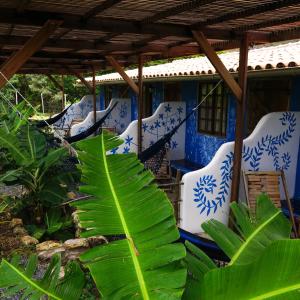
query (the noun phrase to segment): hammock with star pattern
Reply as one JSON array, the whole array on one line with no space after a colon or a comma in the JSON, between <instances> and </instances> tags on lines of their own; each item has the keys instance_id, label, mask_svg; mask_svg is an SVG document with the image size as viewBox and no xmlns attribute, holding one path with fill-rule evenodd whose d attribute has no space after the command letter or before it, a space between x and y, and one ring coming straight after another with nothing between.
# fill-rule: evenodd
<instances>
[{"instance_id":1,"label":"hammock with star pattern","mask_svg":"<svg viewBox=\"0 0 300 300\"><path fill-rule=\"evenodd\" d=\"M35 125L39 128L41 128L52 125L53 124L60 120L66 113L68 110L72 105L73 104L71 104L63 110L63 111L56 115L45 120L40 121Z\"/></svg>"},{"instance_id":2,"label":"hammock with star pattern","mask_svg":"<svg viewBox=\"0 0 300 300\"><path fill-rule=\"evenodd\" d=\"M118 102L115 102L113 106L110 108L108 110L102 118L96 122L90 127L86 130L78 134L73 136L67 137L64 139L69 143L76 142L86 138L97 131L103 124L107 118L116 106L117 106Z\"/></svg>"}]
</instances>

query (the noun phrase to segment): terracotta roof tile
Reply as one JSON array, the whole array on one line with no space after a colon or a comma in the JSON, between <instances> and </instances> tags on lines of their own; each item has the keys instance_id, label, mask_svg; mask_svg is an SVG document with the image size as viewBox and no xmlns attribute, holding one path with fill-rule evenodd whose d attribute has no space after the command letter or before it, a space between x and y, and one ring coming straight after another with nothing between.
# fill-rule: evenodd
<instances>
[{"instance_id":1,"label":"terracotta roof tile","mask_svg":"<svg viewBox=\"0 0 300 300\"><path fill-rule=\"evenodd\" d=\"M300 67L300 41L293 41L287 43L254 48L249 51L248 66L248 70L259 70L278 69L294 67ZM146 67L143 70L143 76L145 79L150 78L182 77L187 76L198 76L217 73L215 69L206 57L197 57L195 58L191 58L175 60L169 63ZM237 72L239 63L239 51L231 51L219 55L226 67L231 72ZM96 76L96 82L121 81L122 79L118 73L111 73L106 75ZM138 71L137 69L125 71L132 79L137 79ZM85 79L91 81L91 76Z\"/></svg>"}]
</instances>

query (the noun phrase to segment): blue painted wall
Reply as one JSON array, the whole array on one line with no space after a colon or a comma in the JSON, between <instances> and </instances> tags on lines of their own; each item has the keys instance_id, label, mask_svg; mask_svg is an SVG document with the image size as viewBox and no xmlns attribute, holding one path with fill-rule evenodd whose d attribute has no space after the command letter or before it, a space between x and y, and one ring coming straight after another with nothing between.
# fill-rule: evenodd
<instances>
[{"instance_id":1,"label":"blue painted wall","mask_svg":"<svg viewBox=\"0 0 300 300\"><path fill-rule=\"evenodd\" d=\"M186 155L186 159L201 165L206 166L211 160L219 148L224 142L231 141L234 137L235 115L235 106L233 97L229 95L228 125L227 123L227 137L218 137L205 134L198 133L197 114L192 115L187 122L186 127L186 143L185 147ZM187 107L187 112L190 112L198 103L198 81L187 81L182 83L181 89L182 95L182 101L186 102Z\"/></svg>"},{"instance_id":2,"label":"blue painted wall","mask_svg":"<svg viewBox=\"0 0 300 300\"><path fill-rule=\"evenodd\" d=\"M294 77L292 81L292 88L290 102L290 110L295 111L300 111L300 77ZM298 155L297 170L296 177L295 197L299 202L300 200L300 150L298 152ZM299 142L299 149L300 149L300 140Z\"/></svg>"},{"instance_id":3,"label":"blue painted wall","mask_svg":"<svg viewBox=\"0 0 300 300\"><path fill-rule=\"evenodd\" d=\"M105 108L105 93L104 88L100 88L100 110L104 110Z\"/></svg>"},{"instance_id":4,"label":"blue painted wall","mask_svg":"<svg viewBox=\"0 0 300 300\"><path fill-rule=\"evenodd\" d=\"M161 102L162 103L164 100L164 90L163 83L161 82L157 82L152 85L153 89L152 100L152 108L153 114L157 108Z\"/></svg>"}]
</instances>

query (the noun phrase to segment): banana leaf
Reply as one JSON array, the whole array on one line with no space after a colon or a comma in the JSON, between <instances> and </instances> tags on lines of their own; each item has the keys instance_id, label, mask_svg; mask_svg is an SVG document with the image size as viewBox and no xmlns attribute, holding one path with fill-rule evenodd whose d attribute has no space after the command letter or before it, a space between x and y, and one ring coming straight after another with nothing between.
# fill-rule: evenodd
<instances>
[{"instance_id":1,"label":"banana leaf","mask_svg":"<svg viewBox=\"0 0 300 300\"><path fill-rule=\"evenodd\" d=\"M117 240L103 246L99 246L89 250L81 256L82 262L89 268L93 278L103 298L110 299L181 299L186 278L186 269L180 262L185 256L185 250L182 244L174 243L179 237L172 206L165 193L160 190L152 182L154 177L150 172L145 170L135 154L128 154L106 155L107 151L120 145L123 142L105 131L100 136L85 140L77 143L80 166L82 173L82 185L79 191L93 196L93 198L72 203L77 208L81 227L85 229L81 236L85 237L96 235L108 235L119 236Z\"/></svg>"},{"instance_id":2,"label":"banana leaf","mask_svg":"<svg viewBox=\"0 0 300 300\"><path fill-rule=\"evenodd\" d=\"M234 299L245 300L276 299L281 300L300 299L300 240L281 240L273 243L266 248L258 259L250 264L244 265L234 265L219 269L215 269L207 273L199 286L200 296L198 299L205 300L230 300Z\"/></svg>"},{"instance_id":3,"label":"banana leaf","mask_svg":"<svg viewBox=\"0 0 300 300\"><path fill-rule=\"evenodd\" d=\"M0 266L0 287L2 289L3 296L8 297L18 294L22 295L21 299L28 299L33 300L44 299L45 295L49 299L62 300L76 300L80 298L81 292L85 282L84 275L78 264L75 262L71 262L66 266L64 279L59 279L59 275L61 264L60 256L57 255L53 256L51 261L44 275L41 279L33 279L37 268L37 256L32 254L29 258L25 268L20 267L20 257L18 256L13 257L12 261L8 262L7 260L3 259Z\"/></svg>"},{"instance_id":4,"label":"banana leaf","mask_svg":"<svg viewBox=\"0 0 300 300\"><path fill-rule=\"evenodd\" d=\"M248 210L243 204L232 203L231 208L237 224L239 232L239 235L234 232L223 224L215 220L211 220L203 224L202 227L213 239L218 245L231 259L229 265L238 264L243 264L248 263L256 259L267 246L276 240L284 239L288 239L291 233L291 225L287 218L283 214L280 209L276 208L267 195L261 194L257 199L257 206L255 215L251 216Z\"/></svg>"}]
</instances>

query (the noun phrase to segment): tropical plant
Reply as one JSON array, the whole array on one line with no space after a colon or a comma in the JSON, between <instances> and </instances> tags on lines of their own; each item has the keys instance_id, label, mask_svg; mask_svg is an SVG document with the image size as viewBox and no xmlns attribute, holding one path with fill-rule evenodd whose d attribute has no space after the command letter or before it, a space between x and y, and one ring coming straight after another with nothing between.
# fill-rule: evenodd
<instances>
[{"instance_id":1,"label":"tropical plant","mask_svg":"<svg viewBox=\"0 0 300 300\"><path fill-rule=\"evenodd\" d=\"M298 299L300 295L299 291L300 283L300 262L298 263L300 256L300 240L290 240L291 226L280 210L277 209L266 195L258 196L256 214L251 216L248 210L241 204L233 203L231 207L237 223L238 235L218 221L212 220L203 224L203 228L216 242L220 247L231 259L226 267L218 268L214 262L199 249L190 243L186 242L188 251L186 260L189 273L188 281L184 299L191 299L269 299Z\"/></svg>"},{"instance_id":2,"label":"tropical plant","mask_svg":"<svg viewBox=\"0 0 300 300\"><path fill-rule=\"evenodd\" d=\"M184 245L175 242L179 236L171 204L164 193L152 182L154 177L150 172L145 170L135 154L106 155L107 151L116 147L123 142L104 131L103 135L82 141L77 144L83 185L80 187L80 191L93 196L93 198L74 202L74 206L78 209L78 215L81 227L85 229L82 233L83 237L98 235L117 236L118 239L106 245L93 248L89 250L81 256L81 261L88 267L100 293L105 299L181 299L186 278L186 270L180 262L185 255Z\"/></svg>"},{"instance_id":3,"label":"tropical plant","mask_svg":"<svg viewBox=\"0 0 300 300\"><path fill-rule=\"evenodd\" d=\"M53 225L51 230L47 230L46 225L46 215L47 211L53 209L53 206L58 206L67 199L68 186L74 179L71 172L64 170L63 166L64 160L68 154L67 150L64 148L52 146L51 138L44 133L40 132L36 127L28 123L19 126L17 130L12 130L13 126L8 127L9 131L3 127L0 127L0 152L5 152L8 160L7 164L0 172L0 183L4 183L8 185L17 183L25 187L27 192L20 202L15 207L15 211L21 215L26 220L35 220L39 226L39 230L33 230L37 236L41 236L42 232L53 232ZM35 227L29 227L30 230Z\"/></svg>"},{"instance_id":4,"label":"tropical plant","mask_svg":"<svg viewBox=\"0 0 300 300\"><path fill-rule=\"evenodd\" d=\"M65 275L61 280L59 277L61 266L61 259L59 255L54 255L46 271L41 279L36 279L36 272L38 264L37 255L33 255L29 257L26 267L21 266L20 256L14 256L11 262L3 259L0 265L0 286L2 290L3 297L13 296L20 293L22 299L29 299L33 300L44 299L45 295L48 299L63 300L76 300L80 298L81 292L85 282L84 274L79 265L73 261L67 264L65 268Z\"/></svg>"}]
</instances>

